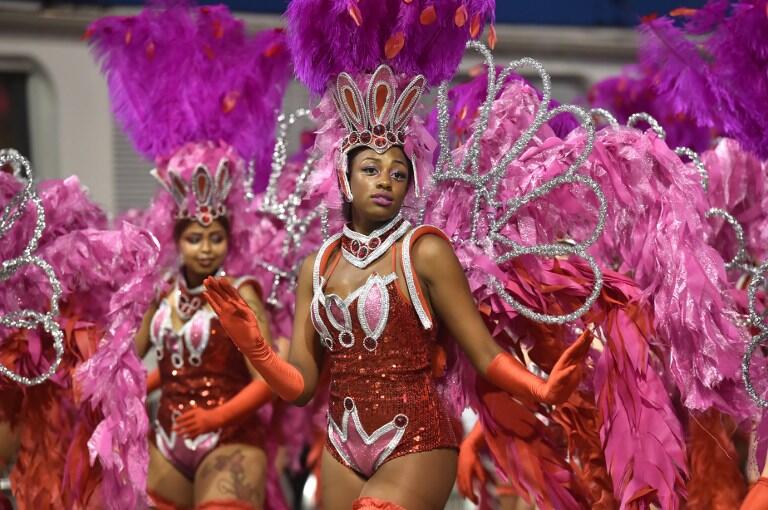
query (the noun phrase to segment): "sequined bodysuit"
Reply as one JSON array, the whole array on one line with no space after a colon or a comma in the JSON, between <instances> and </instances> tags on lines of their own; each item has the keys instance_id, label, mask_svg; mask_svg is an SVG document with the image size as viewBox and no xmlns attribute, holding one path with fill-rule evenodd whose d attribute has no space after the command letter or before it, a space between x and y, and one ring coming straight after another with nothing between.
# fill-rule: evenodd
<instances>
[{"instance_id":1,"label":"sequined bodysuit","mask_svg":"<svg viewBox=\"0 0 768 510\"><path fill-rule=\"evenodd\" d=\"M173 304L172 299L185 299L179 289L178 278L170 294L163 299L151 322L150 337L156 350L161 380L161 395L157 418L155 422L155 446L178 470L191 479L202 460L218 445L229 443L241 443L262 447L264 440L263 426L257 414L252 413L241 422L189 439L178 436L172 429L176 417L193 407L214 408L229 400L253 380L242 356L222 328L214 312L207 306L195 305L193 294L192 299L191 316L178 331L174 329L171 316ZM233 282L238 288L250 281L244 277Z\"/></svg>"},{"instance_id":2,"label":"sequined bodysuit","mask_svg":"<svg viewBox=\"0 0 768 510\"><path fill-rule=\"evenodd\" d=\"M327 448L335 458L363 476L370 477L384 462L400 456L443 448L457 448L457 442L450 420L442 405L433 379L431 361L437 335L421 297L411 268L409 249L412 230L403 243L402 270L411 296L410 301L398 284L397 264L397 245L391 246L392 272L387 275L371 274L365 284L345 298L325 293L325 287L341 255L339 249L340 235L334 236L321 249L317 256L314 274L314 295L311 307L312 321L327 352L326 357L331 381L329 399Z\"/></svg>"}]
</instances>

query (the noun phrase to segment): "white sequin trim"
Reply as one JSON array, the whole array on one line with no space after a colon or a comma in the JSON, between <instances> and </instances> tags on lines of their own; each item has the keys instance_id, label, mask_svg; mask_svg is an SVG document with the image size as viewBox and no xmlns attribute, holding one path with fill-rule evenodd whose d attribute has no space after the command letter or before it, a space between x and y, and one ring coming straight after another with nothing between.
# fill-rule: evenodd
<instances>
[{"instance_id":1,"label":"white sequin trim","mask_svg":"<svg viewBox=\"0 0 768 510\"><path fill-rule=\"evenodd\" d=\"M313 292L316 294L321 291L320 270L320 266L325 253L330 246L341 238L342 234L338 233L331 237L326 241L323 244L318 251L313 266Z\"/></svg>"},{"instance_id":2,"label":"white sequin trim","mask_svg":"<svg viewBox=\"0 0 768 510\"><path fill-rule=\"evenodd\" d=\"M416 287L415 277L417 278L412 267L411 254L411 243L414 235L420 228L432 226L428 225L422 225L411 230L406 236L403 242L402 255L403 272L405 277L410 298L413 306L424 328L428 330L432 328L433 324L431 317L425 308Z\"/></svg>"}]
</instances>

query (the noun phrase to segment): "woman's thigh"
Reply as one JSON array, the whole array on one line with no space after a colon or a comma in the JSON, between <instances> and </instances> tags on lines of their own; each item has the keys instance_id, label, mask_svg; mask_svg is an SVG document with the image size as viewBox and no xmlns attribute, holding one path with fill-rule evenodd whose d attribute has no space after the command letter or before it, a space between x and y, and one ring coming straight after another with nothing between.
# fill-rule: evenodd
<instances>
[{"instance_id":1,"label":"woman's thigh","mask_svg":"<svg viewBox=\"0 0 768 510\"><path fill-rule=\"evenodd\" d=\"M370 480L365 483L360 496L377 498L397 504L409 510L442 510L446 505L455 481L457 465L457 451L453 449L440 449L427 452L407 455L390 460L380 467Z\"/></svg>"},{"instance_id":2,"label":"woman's thigh","mask_svg":"<svg viewBox=\"0 0 768 510\"><path fill-rule=\"evenodd\" d=\"M322 508L327 509L350 509L354 500L360 497L363 488L366 481L352 470L338 461L324 448L322 456L321 465L320 487L322 502Z\"/></svg>"},{"instance_id":3,"label":"woman's thigh","mask_svg":"<svg viewBox=\"0 0 768 510\"><path fill-rule=\"evenodd\" d=\"M148 476L148 489L151 494L155 494L160 497L177 505L185 508L193 506L193 489L192 482L187 478L169 461L162 454L155 446L154 444L150 443L149 448L149 454L150 460Z\"/></svg>"},{"instance_id":4,"label":"woman's thigh","mask_svg":"<svg viewBox=\"0 0 768 510\"><path fill-rule=\"evenodd\" d=\"M247 503L256 508L262 508L264 501L266 485L267 457L262 449L247 444L226 444L218 447L208 454L197 469L194 482L194 500L196 505L210 501L235 500Z\"/></svg>"}]
</instances>

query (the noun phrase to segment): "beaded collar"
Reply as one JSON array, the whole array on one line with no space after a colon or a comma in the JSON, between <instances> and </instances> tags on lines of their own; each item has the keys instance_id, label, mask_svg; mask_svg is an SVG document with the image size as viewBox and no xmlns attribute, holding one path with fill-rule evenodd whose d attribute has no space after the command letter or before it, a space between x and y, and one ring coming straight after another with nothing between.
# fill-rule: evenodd
<instances>
[{"instance_id":1,"label":"beaded collar","mask_svg":"<svg viewBox=\"0 0 768 510\"><path fill-rule=\"evenodd\" d=\"M177 294L175 302L175 308L178 315L183 321L189 320L205 303L202 293L206 290L203 284L193 288L188 288L185 276L183 270L180 271L176 281ZM215 277L224 276L224 271L220 268L212 275Z\"/></svg>"},{"instance_id":2,"label":"beaded collar","mask_svg":"<svg viewBox=\"0 0 768 510\"><path fill-rule=\"evenodd\" d=\"M354 231L347 225L344 226L341 241L342 254L346 261L358 268L362 269L368 266L389 250L392 245L407 233L410 228L410 223L399 214L382 227L374 231L368 236Z\"/></svg>"}]
</instances>

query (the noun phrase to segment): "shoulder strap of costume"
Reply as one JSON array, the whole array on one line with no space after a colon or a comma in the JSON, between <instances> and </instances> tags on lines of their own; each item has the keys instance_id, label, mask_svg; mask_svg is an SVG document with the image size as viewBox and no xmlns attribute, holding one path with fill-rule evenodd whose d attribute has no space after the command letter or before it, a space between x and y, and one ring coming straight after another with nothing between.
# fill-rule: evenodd
<instances>
[{"instance_id":1,"label":"shoulder strap of costume","mask_svg":"<svg viewBox=\"0 0 768 510\"><path fill-rule=\"evenodd\" d=\"M313 290L316 294L320 289L320 279L327 266L330 255L332 254L335 248L339 245L342 234L338 233L325 241L318 251L314 262L313 271Z\"/></svg>"},{"instance_id":2,"label":"shoulder strap of costume","mask_svg":"<svg viewBox=\"0 0 768 510\"><path fill-rule=\"evenodd\" d=\"M411 252L413 244L420 238L425 235L430 234L436 235L450 242L448 236L441 230L437 227L430 225L422 225L413 229L405 236L402 247L402 267L408 291L411 301L423 327L428 330L433 327L433 319L429 310L429 305L424 295L418 278L413 269L411 258Z\"/></svg>"}]
</instances>

